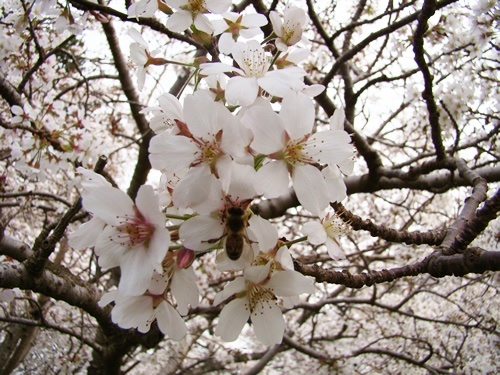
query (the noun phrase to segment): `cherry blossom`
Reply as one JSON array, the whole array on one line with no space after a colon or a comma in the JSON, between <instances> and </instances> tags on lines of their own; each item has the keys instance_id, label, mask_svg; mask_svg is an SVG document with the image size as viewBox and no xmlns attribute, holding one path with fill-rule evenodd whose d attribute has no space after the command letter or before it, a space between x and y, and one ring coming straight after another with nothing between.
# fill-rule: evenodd
<instances>
[{"instance_id":1,"label":"cherry blossom","mask_svg":"<svg viewBox=\"0 0 500 375\"><path fill-rule=\"evenodd\" d=\"M314 284L310 279L293 270L277 271L271 272L271 261L264 265L258 265L245 268L243 276L238 277L227 285L224 290L217 294L213 304L217 305L231 297L236 297L225 306L221 312L215 334L219 336L225 341L233 341L237 339L243 327L250 318L257 338L263 343L268 346L281 343L285 327L285 321L281 310L276 302L277 296L290 297L314 292Z\"/></svg>"},{"instance_id":2,"label":"cherry blossom","mask_svg":"<svg viewBox=\"0 0 500 375\"><path fill-rule=\"evenodd\" d=\"M218 74L224 72L233 72L237 75L232 77L227 84L225 95L228 104L235 105L248 106L255 102L257 97L263 90L270 94L281 98L294 91L300 90L304 86L303 78L306 73L303 69L295 66L277 70L270 70L271 56L266 53L261 45L256 40L251 40L245 43L236 42L232 50L232 56L240 68L235 68L230 65L222 63L207 63L199 65L201 68L200 73L204 75L209 75Z\"/></svg>"},{"instance_id":3,"label":"cherry blossom","mask_svg":"<svg viewBox=\"0 0 500 375\"><path fill-rule=\"evenodd\" d=\"M260 28L268 23L268 22L265 16L261 14L240 14L232 12L227 12L222 14L223 18L222 20L216 20L212 21L214 28L214 35L220 35L218 42L219 51L224 54L228 55L230 54L235 43L240 36L247 39L252 38L262 33Z\"/></svg>"},{"instance_id":4,"label":"cherry blossom","mask_svg":"<svg viewBox=\"0 0 500 375\"><path fill-rule=\"evenodd\" d=\"M320 217L330 201L327 183L324 176L314 164L331 165L338 165L353 156L353 149L349 135L344 130L332 129L312 134L315 118L313 101L307 96L300 93L296 93L286 96L283 100L279 115L274 112L270 106L263 103L247 110L241 120L253 130L254 138L250 147L257 152L267 156L271 161L265 164L258 170L255 184L256 192L270 198L275 198L288 192L289 174L298 199L305 209Z\"/></svg>"},{"instance_id":5,"label":"cherry blossom","mask_svg":"<svg viewBox=\"0 0 500 375\"><path fill-rule=\"evenodd\" d=\"M23 107L17 106L19 105L14 105L11 107L11 111L14 116L12 117L11 122L13 124L20 124L28 126L32 120L36 119L36 112L29 103L25 103Z\"/></svg>"},{"instance_id":6,"label":"cherry blossom","mask_svg":"<svg viewBox=\"0 0 500 375\"><path fill-rule=\"evenodd\" d=\"M336 260L345 259L345 255L338 242L337 238L347 231L345 223L335 214L331 214L329 213L322 219L320 223L312 221L305 223L302 228L303 233L308 236L308 240L311 244L316 245L326 244L328 253L332 259Z\"/></svg>"},{"instance_id":7,"label":"cherry blossom","mask_svg":"<svg viewBox=\"0 0 500 375\"><path fill-rule=\"evenodd\" d=\"M131 43L130 48L130 55L131 59L138 67L137 75L138 83L138 89L142 91L145 81L146 68L151 65L165 65L168 61L162 58L154 57L154 56L158 51L149 52L149 48L147 43L142 36L137 30L133 28L129 30L128 34L131 38L135 40L135 43Z\"/></svg>"},{"instance_id":8,"label":"cherry blossom","mask_svg":"<svg viewBox=\"0 0 500 375\"><path fill-rule=\"evenodd\" d=\"M155 13L158 9L160 0L140 0L130 5L130 6L127 10L128 18L134 18L138 19L140 17L153 17Z\"/></svg>"},{"instance_id":9,"label":"cherry blossom","mask_svg":"<svg viewBox=\"0 0 500 375\"><path fill-rule=\"evenodd\" d=\"M179 314L167 299L163 293L159 294L154 294L149 291L143 295L135 296L124 294L119 290L116 290L103 295L99 303L101 307L105 306L114 301L115 304L111 312L111 318L114 323L125 329L133 328L137 328L139 332L144 333L149 332L152 322L156 320L162 333L177 341L181 340L187 334L187 328L185 323Z\"/></svg>"},{"instance_id":10,"label":"cherry blossom","mask_svg":"<svg viewBox=\"0 0 500 375\"><path fill-rule=\"evenodd\" d=\"M178 121L179 133L175 134L163 132L153 137L149 148L151 165L156 169L167 171L170 173L190 169L179 183L179 190L195 191L196 187L203 188L203 183L210 173L219 174L219 166L234 160L244 163L252 163L253 159L248 153L247 148L251 140L251 133L240 123L238 118L234 116L220 102L214 102L208 92L199 90L193 95L187 96L184 102L183 116L186 122ZM194 196L197 200L203 198L204 194Z\"/></svg>"},{"instance_id":11,"label":"cherry blossom","mask_svg":"<svg viewBox=\"0 0 500 375\"><path fill-rule=\"evenodd\" d=\"M277 35L276 46L280 51L286 51L290 45L291 46L299 42L302 38L303 29L306 22L306 16L304 10L294 6L287 6L284 12L284 18L283 22L277 12L271 11L269 15L273 28L274 33Z\"/></svg>"},{"instance_id":12,"label":"cherry blossom","mask_svg":"<svg viewBox=\"0 0 500 375\"><path fill-rule=\"evenodd\" d=\"M213 189L209 189L214 193L204 195L205 201L201 214L193 217L183 223L179 230L179 236L183 241L184 246L195 251L201 251L209 249L220 243L226 251L220 252L216 259L220 270L226 270L241 269L249 265L259 251L267 250L275 246L278 236L277 232L273 225L266 220L256 215L252 215L249 205L255 195L255 191L251 182L256 174L252 166L234 164L229 168L231 177L222 176L223 181L213 178ZM231 220L242 220L243 226L237 233L242 240L241 255L234 259L230 259L227 254L227 238L233 233L228 224ZM238 218L233 217L234 213L238 214Z\"/></svg>"},{"instance_id":13,"label":"cherry blossom","mask_svg":"<svg viewBox=\"0 0 500 375\"><path fill-rule=\"evenodd\" d=\"M87 194L82 197L82 204L85 209L103 221L106 225L97 237L95 245L95 252L99 259L99 265L105 269L120 266L122 272L119 287L121 293L132 295L140 295L148 288L153 271L162 272L162 262L169 246L170 238L169 232L165 227L165 220L159 209L158 199L155 195L151 186L143 185L138 192L135 204L127 195L118 189L107 186L93 189Z\"/></svg>"},{"instance_id":14,"label":"cherry blossom","mask_svg":"<svg viewBox=\"0 0 500 375\"><path fill-rule=\"evenodd\" d=\"M213 33L214 29L209 19L203 14L209 12L213 14L220 14L226 12L231 4L231 0L166 0L167 5L176 10L169 18L166 25L171 31L178 32L186 31L192 24L199 30L209 34Z\"/></svg>"}]
</instances>

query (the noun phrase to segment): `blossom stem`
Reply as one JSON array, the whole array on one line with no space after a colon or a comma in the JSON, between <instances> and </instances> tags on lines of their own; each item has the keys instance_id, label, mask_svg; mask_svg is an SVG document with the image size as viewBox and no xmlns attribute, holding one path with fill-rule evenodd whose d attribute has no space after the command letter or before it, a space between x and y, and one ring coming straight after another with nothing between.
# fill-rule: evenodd
<instances>
[{"instance_id":1,"label":"blossom stem","mask_svg":"<svg viewBox=\"0 0 500 375\"><path fill-rule=\"evenodd\" d=\"M307 236L304 236L297 239L290 241L284 242L281 244L288 247L294 244L302 242L307 241Z\"/></svg>"}]
</instances>

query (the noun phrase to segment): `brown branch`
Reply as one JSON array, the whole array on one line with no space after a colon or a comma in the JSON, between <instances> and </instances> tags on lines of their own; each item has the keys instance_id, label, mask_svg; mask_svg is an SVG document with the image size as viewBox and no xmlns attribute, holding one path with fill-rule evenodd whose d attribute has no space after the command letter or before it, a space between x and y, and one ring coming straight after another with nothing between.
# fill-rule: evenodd
<instances>
[{"instance_id":1,"label":"brown branch","mask_svg":"<svg viewBox=\"0 0 500 375\"><path fill-rule=\"evenodd\" d=\"M418 17L418 23L413 38L415 60L424 78L424 89L422 96L426 103L428 112L430 127L431 125L431 135L438 160L446 158L445 150L441 133L441 127L439 121L439 114L433 92L433 78L429 70L429 68L424 56L425 52L424 47L424 35L428 27L427 21L436 11L436 0L426 0L423 5L422 10Z\"/></svg>"},{"instance_id":2,"label":"brown branch","mask_svg":"<svg viewBox=\"0 0 500 375\"><path fill-rule=\"evenodd\" d=\"M142 141L139 145L139 153L130 185L127 192L130 197L134 200L140 186L146 182L148 174L151 168L148 155L149 142L152 136L147 119L141 112L141 108L139 95L131 79L126 61L121 51L115 30L111 21L108 23L103 23L102 26L111 52L113 56L115 66L117 70L124 94L127 98L130 108L132 116L142 137Z\"/></svg>"},{"instance_id":3,"label":"brown branch","mask_svg":"<svg viewBox=\"0 0 500 375\"><path fill-rule=\"evenodd\" d=\"M444 238L445 233L444 230L438 230L426 232L422 232L416 231L412 232L388 228L383 225L378 225L367 219L364 220L360 217L347 210L341 203L336 202L331 204L331 205L342 220L348 224L355 230L366 230L374 237L378 237L391 242L420 245L422 244L435 245L439 245Z\"/></svg>"},{"instance_id":4,"label":"brown branch","mask_svg":"<svg viewBox=\"0 0 500 375\"><path fill-rule=\"evenodd\" d=\"M339 284L353 288L361 288L365 286L370 286L375 284L388 282L408 276L416 276L420 274L428 273L434 277L455 276L463 276L470 273L474 273L481 274L487 271L500 271L500 252L488 251L476 247L469 248L463 253L450 256L443 255L437 251L420 262L397 268L375 271L364 272L360 274L352 274L347 271L335 271L328 269L324 269L317 265L305 265L296 261L294 262L295 270L307 276L313 276L318 283L324 282L334 284Z\"/></svg>"},{"instance_id":5,"label":"brown branch","mask_svg":"<svg viewBox=\"0 0 500 375\"><path fill-rule=\"evenodd\" d=\"M490 221L495 220L500 210L500 188L493 197L485 201L483 207L477 211L474 217L468 221L462 231L453 241L449 248L450 252L455 253L461 251L473 241L480 233L486 229Z\"/></svg>"}]
</instances>

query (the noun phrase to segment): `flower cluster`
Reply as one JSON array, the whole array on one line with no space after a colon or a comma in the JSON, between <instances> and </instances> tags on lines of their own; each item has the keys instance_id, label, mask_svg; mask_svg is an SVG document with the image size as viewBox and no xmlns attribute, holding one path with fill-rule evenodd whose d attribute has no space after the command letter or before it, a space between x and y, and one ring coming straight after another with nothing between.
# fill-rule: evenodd
<instances>
[{"instance_id":1,"label":"flower cluster","mask_svg":"<svg viewBox=\"0 0 500 375\"><path fill-rule=\"evenodd\" d=\"M150 126L154 133L149 146L149 157L152 167L162 173L158 192L145 185L139 189L135 202L94 172L80 169L83 179L82 205L94 216L72 235L72 246L79 248L93 246L102 268L120 267L121 274L118 289L103 295L101 306L114 302L111 319L123 328L135 328L146 333L155 319L163 333L179 341L188 331L181 317L198 303L198 290L192 264L196 256L215 251L218 270L241 273L215 297L215 304L227 303L222 310L215 333L226 341L235 340L249 319L259 340L268 346L281 342L286 326L280 306L293 307L302 293L314 293L313 281L294 270L286 239L280 239L276 227L252 211L252 202L256 199L273 199L288 193L292 187L303 208L322 220L323 225L304 227L312 244L326 243L333 258L341 258L328 241L329 216L325 217L329 203L345 199L346 191L342 176L351 173L354 152L350 137L343 129L344 118L342 110L335 111L328 126L316 127L313 97L325 89L321 86L306 86L303 79L306 73L298 64L308 53L295 45L303 40L303 29L306 19L304 11L296 7L286 7L283 21L275 11L271 15L275 48L267 48L255 39L242 41L240 37L251 38L260 34L258 28L268 22L263 16L226 13L230 1L166 0L162 2L141 1L129 9L129 16L151 16L158 8L170 14L166 26L173 31L181 32L191 27L192 31L218 35L220 51L232 59L235 63L210 62L202 63L197 71L200 83L192 94L186 94L182 102L170 93L158 97L158 106L144 109L143 113L151 114ZM136 31L132 31L131 59L139 66L139 87L143 86L146 66L163 64L165 60L154 58L142 36ZM222 15L223 19L213 20L205 15L209 12ZM318 227L324 228L320 235Z\"/></svg>"}]
</instances>

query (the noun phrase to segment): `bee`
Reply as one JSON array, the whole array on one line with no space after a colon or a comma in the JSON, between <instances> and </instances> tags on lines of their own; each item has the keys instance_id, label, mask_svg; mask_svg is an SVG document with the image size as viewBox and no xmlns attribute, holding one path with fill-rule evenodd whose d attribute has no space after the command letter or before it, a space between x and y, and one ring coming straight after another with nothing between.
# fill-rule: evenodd
<instances>
[{"instance_id":1,"label":"bee","mask_svg":"<svg viewBox=\"0 0 500 375\"><path fill-rule=\"evenodd\" d=\"M248 219L245 208L239 206L233 205L226 208L222 216L225 228L222 236L215 239L208 240L209 243L214 243L225 238L225 245L224 247L228 258L234 261L238 260L241 256L244 248L245 242L250 244L252 242L248 237L246 233L246 228L248 225Z\"/></svg>"}]
</instances>

